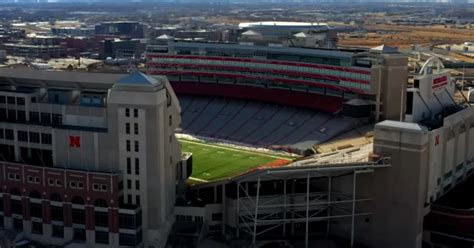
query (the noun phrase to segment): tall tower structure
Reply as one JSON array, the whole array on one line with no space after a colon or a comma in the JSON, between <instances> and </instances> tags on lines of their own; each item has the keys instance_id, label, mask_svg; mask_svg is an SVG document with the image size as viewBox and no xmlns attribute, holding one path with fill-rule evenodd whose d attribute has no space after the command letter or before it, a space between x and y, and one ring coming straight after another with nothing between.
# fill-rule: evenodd
<instances>
[{"instance_id":1,"label":"tall tower structure","mask_svg":"<svg viewBox=\"0 0 474 248\"><path fill-rule=\"evenodd\" d=\"M176 169L174 165L180 160L180 147L174 135L174 131L180 122L179 107L178 103L170 88L166 86L166 78L153 78L141 73L137 72L120 80L108 91L108 114L110 118L109 127L117 133L118 154L120 170L125 172L123 177L125 184L123 197L121 200L126 204L142 206L143 216L148 216L142 219L143 223L145 246L162 247L166 241L167 229L171 228L173 208L175 201L175 189Z\"/></svg>"}]
</instances>

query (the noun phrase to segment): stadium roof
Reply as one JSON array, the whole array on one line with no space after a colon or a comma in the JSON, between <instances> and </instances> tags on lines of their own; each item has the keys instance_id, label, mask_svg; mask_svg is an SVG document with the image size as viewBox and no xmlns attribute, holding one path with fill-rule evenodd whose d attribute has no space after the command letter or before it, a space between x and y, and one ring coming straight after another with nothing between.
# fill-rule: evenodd
<instances>
[{"instance_id":1,"label":"stadium roof","mask_svg":"<svg viewBox=\"0 0 474 248\"><path fill-rule=\"evenodd\" d=\"M118 80L126 76L126 74L91 73L71 71L54 71L38 70L30 68L0 68L0 79L5 78L8 84L17 84L22 86L41 87L53 87L69 89L79 88L86 89L90 88L107 90Z\"/></svg>"},{"instance_id":2,"label":"stadium roof","mask_svg":"<svg viewBox=\"0 0 474 248\"><path fill-rule=\"evenodd\" d=\"M152 85L161 84L161 83L157 81L157 80L137 71L121 79L116 82L117 85L129 85L133 86L140 85L146 86L144 85Z\"/></svg>"},{"instance_id":3,"label":"stadium roof","mask_svg":"<svg viewBox=\"0 0 474 248\"><path fill-rule=\"evenodd\" d=\"M265 21L263 22L259 22L241 23L239 24L239 28L244 28L262 26L260 27L268 26L272 26L291 27L315 27L328 26L328 24L326 23L321 23L317 22L313 23L303 22L292 22L272 21Z\"/></svg>"},{"instance_id":4,"label":"stadium roof","mask_svg":"<svg viewBox=\"0 0 474 248\"><path fill-rule=\"evenodd\" d=\"M301 33L298 33L292 36L299 38L306 38L307 36L307 34L303 32L299 32Z\"/></svg>"},{"instance_id":5,"label":"stadium roof","mask_svg":"<svg viewBox=\"0 0 474 248\"><path fill-rule=\"evenodd\" d=\"M261 35L260 33L250 30L247 31L242 33L241 35L246 36L252 36Z\"/></svg>"},{"instance_id":6,"label":"stadium roof","mask_svg":"<svg viewBox=\"0 0 474 248\"><path fill-rule=\"evenodd\" d=\"M376 124L376 126L389 129L391 128L395 128L397 129L401 128L407 130L411 130L417 132L427 131L426 130L426 128L416 123L405 122L401 122L389 120L385 120Z\"/></svg>"},{"instance_id":7,"label":"stadium roof","mask_svg":"<svg viewBox=\"0 0 474 248\"><path fill-rule=\"evenodd\" d=\"M325 56L337 58L346 58L351 59L354 53L345 51L325 49L311 48L289 47L268 46L248 45L237 44L221 43L202 42L194 41L173 41L169 43L169 48L189 48L191 47L196 50L203 49L231 49L235 51L251 51L276 52L283 54L295 55L308 56L314 55L321 56Z\"/></svg>"},{"instance_id":8,"label":"stadium roof","mask_svg":"<svg viewBox=\"0 0 474 248\"><path fill-rule=\"evenodd\" d=\"M174 39L174 37L166 34L164 34L156 38L157 39L163 40Z\"/></svg>"},{"instance_id":9,"label":"stadium roof","mask_svg":"<svg viewBox=\"0 0 474 248\"><path fill-rule=\"evenodd\" d=\"M371 48L370 50L373 51L383 53L394 53L398 52L398 48L390 46L384 44L379 46Z\"/></svg>"},{"instance_id":10,"label":"stadium roof","mask_svg":"<svg viewBox=\"0 0 474 248\"><path fill-rule=\"evenodd\" d=\"M168 87L167 79L162 76L155 76L151 77L140 72L136 72L131 74L97 73L69 71L56 71L38 70L30 68L0 68L0 80L5 79L7 84L15 84L20 86L37 87L48 87L68 89L81 89L108 90L115 84L121 85L140 86L164 86Z\"/></svg>"}]
</instances>

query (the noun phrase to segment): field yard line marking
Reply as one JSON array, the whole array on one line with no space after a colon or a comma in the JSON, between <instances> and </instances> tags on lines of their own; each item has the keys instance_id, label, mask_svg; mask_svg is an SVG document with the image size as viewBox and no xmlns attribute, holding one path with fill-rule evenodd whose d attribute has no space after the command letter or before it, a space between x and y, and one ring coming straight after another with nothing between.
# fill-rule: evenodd
<instances>
[{"instance_id":1,"label":"field yard line marking","mask_svg":"<svg viewBox=\"0 0 474 248\"><path fill-rule=\"evenodd\" d=\"M200 145L207 146L211 147L224 149L238 152L254 154L255 155L265 156L274 158L283 159L290 161L292 161L291 160L287 158L274 155L270 154L263 153L250 151L242 149L242 150L237 149L223 146L209 144L200 142L192 141L184 139L179 139L180 142L191 143Z\"/></svg>"},{"instance_id":2,"label":"field yard line marking","mask_svg":"<svg viewBox=\"0 0 474 248\"><path fill-rule=\"evenodd\" d=\"M201 182L210 182L206 180L193 177L189 177L189 179Z\"/></svg>"}]
</instances>

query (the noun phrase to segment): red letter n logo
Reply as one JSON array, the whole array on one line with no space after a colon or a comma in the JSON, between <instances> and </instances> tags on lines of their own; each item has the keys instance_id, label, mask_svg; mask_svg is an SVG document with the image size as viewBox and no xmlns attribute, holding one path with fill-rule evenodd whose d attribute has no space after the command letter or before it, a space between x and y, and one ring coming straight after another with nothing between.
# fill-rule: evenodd
<instances>
[{"instance_id":1,"label":"red letter n logo","mask_svg":"<svg viewBox=\"0 0 474 248\"><path fill-rule=\"evenodd\" d=\"M435 136L435 146L439 145L440 141L440 139L439 134Z\"/></svg>"},{"instance_id":2,"label":"red letter n logo","mask_svg":"<svg viewBox=\"0 0 474 248\"><path fill-rule=\"evenodd\" d=\"M80 146L80 136L69 136L69 146L73 148L79 148Z\"/></svg>"}]
</instances>

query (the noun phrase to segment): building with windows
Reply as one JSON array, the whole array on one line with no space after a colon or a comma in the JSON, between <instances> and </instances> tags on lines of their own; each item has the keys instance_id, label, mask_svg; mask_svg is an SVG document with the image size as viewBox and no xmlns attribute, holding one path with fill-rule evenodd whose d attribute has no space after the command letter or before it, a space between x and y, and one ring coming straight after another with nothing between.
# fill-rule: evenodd
<instances>
[{"instance_id":1,"label":"building with windows","mask_svg":"<svg viewBox=\"0 0 474 248\"><path fill-rule=\"evenodd\" d=\"M87 247L128 247L133 246L162 247L166 241L168 231L174 219L173 214L176 178L176 166L181 160L180 149L173 132L180 122L178 102L166 78L162 77L153 78L138 72L129 75L39 71L26 69L0 69L0 183L2 187L0 194L0 225L7 229L17 230L21 237L44 243L61 246L80 243Z\"/></svg>"},{"instance_id":2,"label":"building with windows","mask_svg":"<svg viewBox=\"0 0 474 248\"><path fill-rule=\"evenodd\" d=\"M146 38L148 31L148 25L133 21L114 21L112 22L103 22L95 26L95 35L100 36L110 36L114 37L133 38Z\"/></svg>"},{"instance_id":3,"label":"building with windows","mask_svg":"<svg viewBox=\"0 0 474 248\"><path fill-rule=\"evenodd\" d=\"M54 27L56 28L51 28L51 33L54 35L62 36L81 37L90 37L94 35L95 33L95 28L93 27Z\"/></svg>"},{"instance_id":4,"label":"building with windows","mask_svg":"<svg viewBox=\"0 0 474 248\"><path fill-rule=\"evenodd\" d=\"M243 42L251 42L255 44L280 44L285 46L329 48L333 49L337 47L337 32L326 23L285 22L279 21L266 21L262 22L240 23L238 28L242 31L238 39Z\"/></svg>"},{"instance_id":5,"label":"building with windows","mask_svg":"<svg viewBox=\"0 0 474 248\"><path fill-rule=\"evenodd\" d=\"M109 38L104 40L99 43L99 56L101 59L114 58L123 59L121 58L134 59L140 59L145 50L146 45L139 39L111 39Z\"/></svg>"},{"instance_id":6,"label":"building with windows","mask_svg":"<svg viewBox=\"0 0 474 248\"><path fill-rule=\"evenodd\" d=\"M61 45L40 45L20 44L6 43L8 44L3 44L3 48L7 51L7 54L13 56L17 56L29 58L40 58L45 59L65 57L66 53L66 48Z\"/></svg>"}]
</instances>

